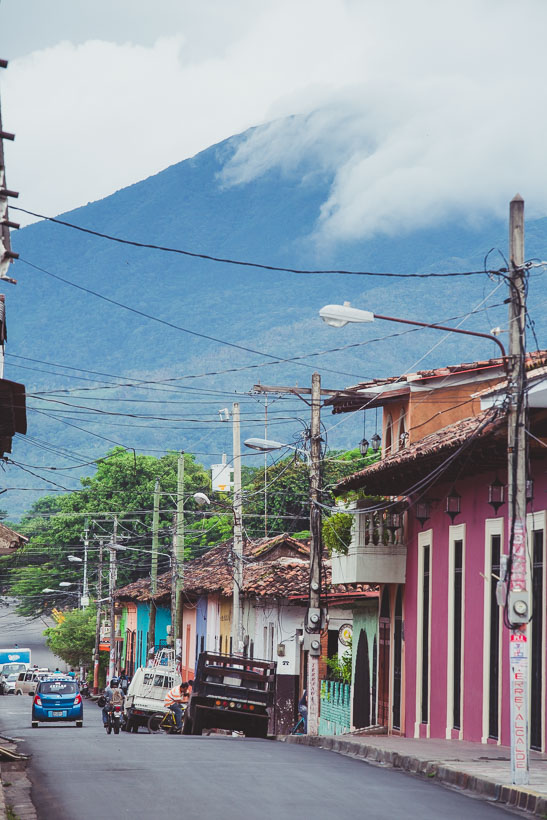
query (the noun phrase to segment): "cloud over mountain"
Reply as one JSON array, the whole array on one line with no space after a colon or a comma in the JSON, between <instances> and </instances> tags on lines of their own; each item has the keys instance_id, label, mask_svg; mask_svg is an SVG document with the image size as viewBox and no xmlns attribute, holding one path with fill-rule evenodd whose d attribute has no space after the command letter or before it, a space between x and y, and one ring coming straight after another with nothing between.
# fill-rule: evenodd
<instances>
[{"instance_id":1,"label":"cloud over mountain","mask_svg":"<svg viewBox=\"0 0 547 820\"><path fill-rule=\"evenodd\" d=\"M508 199L518 190L525 196L529 215L547 214L544 155L546 54L542 38L547 26L547 5L541 0L462 0L457 4L450 0L298 0L263 0L259 3L234 2L229 20L224 6L210 0L212 13L206 17L165 15L164 31L151 43L130 25L127 42L116 39L65 40L13 60L2 82L5 127L18 132L15 146L8 146L9 183L22 192L22 205L49 213L66 210L150 175L250 126L273 121L243 141L222 176L224 186L250 181L272 168L309 173L328 172L333 183L318 215L317 232L323 241L406 232L454 217L472 223L484 216L505 214ZM155 14L153 32L161 31L157 12L135 0L134 14Z\"/></svg>"}]
</instances>

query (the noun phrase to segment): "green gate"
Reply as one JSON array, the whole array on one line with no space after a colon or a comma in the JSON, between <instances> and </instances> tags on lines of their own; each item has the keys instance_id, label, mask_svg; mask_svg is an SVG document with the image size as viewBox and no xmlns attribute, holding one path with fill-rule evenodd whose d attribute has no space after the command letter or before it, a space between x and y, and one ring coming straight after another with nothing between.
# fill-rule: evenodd
<instances>
[{"instance_id":1,"label":"green gate","mask_svg":"<svg viewBox=\"0 0 547 820\"><path fill-rule=\"evenodd\" d=\"M319 735L339 735L350 731L350 714L351 710L350 691L350 685L333 681L321 680Z\"/></svg>"}]
</instances>

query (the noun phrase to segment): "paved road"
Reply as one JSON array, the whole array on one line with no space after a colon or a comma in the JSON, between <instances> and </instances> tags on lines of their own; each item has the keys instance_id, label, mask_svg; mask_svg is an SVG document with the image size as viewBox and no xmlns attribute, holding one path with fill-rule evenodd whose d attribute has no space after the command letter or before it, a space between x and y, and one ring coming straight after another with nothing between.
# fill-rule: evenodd
<instances>
[{"instance_id":1,"label":"paved road","mask_svg":"<svg viewBox=\"0 0 547 820\"><path fill-rule=\"evenodd\" d=\"M30 729L31 698L11 696L0 698L0 731L24 741L18 748L33 755L30 768L34 800L40 820L95 820L99 817L115 820L182 817L186 820L328 820L339 818L442 820L508 820L507 811L397 771L387 770L322 750L261 740L225 737L192 737L139 734L106 735L102 727L99 708L86 702L83 729L59 724Z\"/></svg>"},{"instance_id":2,"label":"paved road","mask_svg":"<svg viewBox=\"0 0 547 820\"><path fill-rule=\"evenodd\" d=\"M0 607L0 646L7 647L13 647L16 643L21 647L30 648L32 652L31 658L32 664L53 669L57 667L64 671L67 667L66 663L57 657L46 647L43 632L47 627L55 625L52 619L40 617L36 619L21 618L14 613L14 604Z\"/></svg>"}]
</instances>

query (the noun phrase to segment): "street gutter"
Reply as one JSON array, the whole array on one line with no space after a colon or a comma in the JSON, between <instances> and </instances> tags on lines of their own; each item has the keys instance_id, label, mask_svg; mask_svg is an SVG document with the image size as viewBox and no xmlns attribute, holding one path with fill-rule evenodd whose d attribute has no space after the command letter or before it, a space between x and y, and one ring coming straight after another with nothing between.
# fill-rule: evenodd
<instances>
[{"instance_id":1,"label":"street gutter","mask_svg":"<svg viewBox=\"0 0 547 820\"><path fill-rule=\"evenodd\" d=\"M542 818L547 817L547 794L525 787L511 786L486 777L469 773L460 765L450 765L445 762L409 755L403 755L396 751L379 747L369 742L362 742L343 736L276 735L275 740L282 742L304 745L331 751L374 765L402 770L410 774L420 776L454 789L468 792L487 801L503 805L508 808L527 812L534 816Z\"/></svg>"}]
</instances>

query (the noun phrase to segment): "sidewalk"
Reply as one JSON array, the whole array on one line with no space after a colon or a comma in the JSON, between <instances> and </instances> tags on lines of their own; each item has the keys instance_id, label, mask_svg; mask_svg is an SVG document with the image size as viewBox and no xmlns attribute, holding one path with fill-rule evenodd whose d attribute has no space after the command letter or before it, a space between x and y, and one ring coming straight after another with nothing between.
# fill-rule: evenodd
<instances>
[{"instance_id":1,"label":"sidewalk","mask_svg":"<svg viewBox=\"0 0 547 820\"><path fill-rule=\"evenodd\" d=\"M345 734L337 736L277 736L280 741L313 746L361 759L376 765L388 766L433 779L447 786L471 792L486 799L526 811L541 818L547 818L547 755L534 752L530 752L530 786L515 786L511 785L510 751L509 747L452 740L407 738L398 736Z\"/></svg>"}]
</instances>

